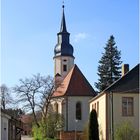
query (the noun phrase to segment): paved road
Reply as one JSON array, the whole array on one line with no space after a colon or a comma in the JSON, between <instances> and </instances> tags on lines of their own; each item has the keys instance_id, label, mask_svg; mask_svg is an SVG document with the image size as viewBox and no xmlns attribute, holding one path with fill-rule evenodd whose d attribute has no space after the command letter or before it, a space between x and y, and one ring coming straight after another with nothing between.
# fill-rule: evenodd
<instances>
[{"instance_id":1,"label":"paved road","mask_svg":"<svg viewBox=\"0 0 140 140\"><path fill-rule=\"evenodd\" d=\"M23 136L22 135L21 140L33 140L33 138L29 136Z\"/></svg>"}]
</instances>

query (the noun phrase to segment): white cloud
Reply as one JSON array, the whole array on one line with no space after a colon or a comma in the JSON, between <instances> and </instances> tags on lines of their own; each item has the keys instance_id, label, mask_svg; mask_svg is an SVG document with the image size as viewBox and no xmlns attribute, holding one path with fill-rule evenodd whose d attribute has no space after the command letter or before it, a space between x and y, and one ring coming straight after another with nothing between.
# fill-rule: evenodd
<instances>
[{"instance_id":1,"label":"white cloud","mask_svg":"<svg viewBox=\"0 0 140 140\"><path fill-rule=\"evenodd\" d=\"M85 33L79 33L74 36L74 40L75 42L79 42L81 40L86 39L88 35Z\"/></svg>"}]
</instances>

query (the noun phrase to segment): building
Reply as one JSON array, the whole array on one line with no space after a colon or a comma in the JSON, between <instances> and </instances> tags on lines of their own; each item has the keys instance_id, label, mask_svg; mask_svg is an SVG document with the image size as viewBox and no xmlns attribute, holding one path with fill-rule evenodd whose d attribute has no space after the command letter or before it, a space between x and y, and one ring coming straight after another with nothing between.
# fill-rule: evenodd
<instances>
[{"instance_id":1,"label":"building","mask_svg":"<svg viewBox=\"0 0 140 140\"><path fill-rule=\"evenodd\" d=\"M23 129L22 134L25 135L31 135L32 133L32 128L33 118L31 114L24 114L26 115L21 115L20 119L23 124Z\"/></svg>"},{"instance_id":2,"label":"building","mask_svg":"<svg viewBox=\"0 0 140 140\"><path fill-rule=\"evenodd\" d=\"M103 140L111 140L113 139L115 130L118 124L120 124L125 121L131 122L131 123L135 129L139 132L139 64L135 66L131 71L127 72L128 68L128 65L123 65L122 72L123 73L122 77L115 82L103 91L97 96L90 100L89 105L90 103L90 112L92 109L96 109L98 118L100 135L100 139Z\"/></svg>"},{"instance_id":3,"label":"building","mask_svg":"<svg viewBox=\"0 0 140 140\"><path fill-rule=\"evenodd\" d=\"M75 57L73 55L74 50L72 45L70 43L70 38L69 40L70 33L67 32L65 17L64 11L64 7L63 5L63 10L61 24L60 32L57 34L58 38L58 41L56 47L55 45L54 54L54 64L55 84L55 88L56 88L53 94L53 96L51 104L54 110L58 113L62 114L64 117L65 122L64 133L65 137L66 137L73 140L74 138L75 131L79 132L83 131L84 127L88 120L89 114L89 100L95 96L96 94L94 90L90 84L82 73L78 67L74 62Z\"/></svg>"},{"instance_id":4,"label":"building","mask_svg":"<svg viewBox=\"0 0 140 140\"><path fill-rule=\"evenodd\" d=\"M1 123L1 140L21 140L21 137L22 125L21 121L14 118L10 115L5 112L5 111L1 109L0 115Z\"/></svg>"}]
</instances>

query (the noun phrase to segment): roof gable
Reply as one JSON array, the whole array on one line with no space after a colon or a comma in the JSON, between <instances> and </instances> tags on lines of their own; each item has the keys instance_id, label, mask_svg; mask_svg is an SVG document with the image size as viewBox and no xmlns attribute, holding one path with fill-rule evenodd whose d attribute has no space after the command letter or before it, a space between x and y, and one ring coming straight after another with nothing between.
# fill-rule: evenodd
<instances>
[{"instance_id":1,"label":"roof gable","mask_svg":"<svg viewBox=\"0 0 140 140\"><path fill-rule=\"evenodd\" d=\"M116 92L131 93L139 93L139 65L140 64L136 65L133 69L128 72L123 76L107 88L103 91L104 93L104 91L108 92L113 91L111 92Z\"/></svg>"},{"instance_id":2,"label":"roof gable","mask_svg":"<svg viewBox=\"0 0 140 140\"><path fill-rule=\"evenodd\" d=\"M128 93L139 93L139 68L140 64L136 65L133 69L128 72L122 77L112 84L107 88L104 90L99 94L95 97L90 100L89 103L90 103L98 98L100 98L100 96L104 95L104 94L112 92L115 93L123 93L121 94Z\"/></svg>"},{"instance_id":3,"label":"roof gable","mask_svg":"<svg viewBox=\"0 0 140 140\"><path fill-rule=\"evenodd\" d=\"M77 66L78 65L74 65L74 66L70 71L65 78L61 83L57 89L55 91L53 95L54 96L56 97L61 96L95 96L96 94L96 93L92 87L84 76L80 70Z\"/></svg>"}]
</instances>

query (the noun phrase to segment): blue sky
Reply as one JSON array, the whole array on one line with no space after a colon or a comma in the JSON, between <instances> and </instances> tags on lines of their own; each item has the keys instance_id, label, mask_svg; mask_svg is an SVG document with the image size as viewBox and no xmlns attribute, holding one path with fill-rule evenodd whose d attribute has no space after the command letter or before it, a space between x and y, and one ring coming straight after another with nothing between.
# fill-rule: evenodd
<instances>
[{"instance_id":1,"label":"blue sky","mask_svg":"<svg viewBox=\"0 0 140 140\"><path fill-rule=\"evenodd\" d=\"M20 78L30 77L34 74L41 73L41 75L49 75L53 76L54 72L53 51L57 41L57 34L60 30L60 26L62 13L62 0L1 0L1 36L2 34L1 43L2 44L1 51L1 83L4 83L11 87L18 83ZM97 73L98 62L100 59L104 50L103 48L112 33L115 38L116 44L118 48L122 53L122 62L130 64L130 69L134 67L139 61L139 57L138 50L139 52L138 31L138 0L77 0L65 0L65 13L66 19L67 29L71 34L70 39L74 49L75 62L81 70L93 87L98 78Z\"/></svg>"}]
</instances>

